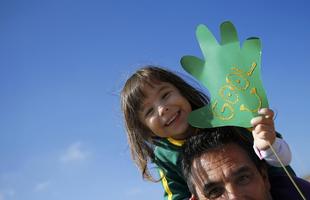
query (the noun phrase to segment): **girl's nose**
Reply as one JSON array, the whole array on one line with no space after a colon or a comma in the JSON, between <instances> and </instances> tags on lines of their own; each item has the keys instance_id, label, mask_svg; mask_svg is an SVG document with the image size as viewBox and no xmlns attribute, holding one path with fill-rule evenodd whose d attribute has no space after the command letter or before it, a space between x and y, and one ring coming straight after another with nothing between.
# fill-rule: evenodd
<instances>
[{"instance_id":1,"label":"girl's nose","mask_svg":"<svg viewBox=\"0 0 310 200\"><path fill-rule=\"evenodd\" d=\"M162 116L170 109L166 106L159 106L158 109L159 115Z\"/></svg>"}]
</instances>

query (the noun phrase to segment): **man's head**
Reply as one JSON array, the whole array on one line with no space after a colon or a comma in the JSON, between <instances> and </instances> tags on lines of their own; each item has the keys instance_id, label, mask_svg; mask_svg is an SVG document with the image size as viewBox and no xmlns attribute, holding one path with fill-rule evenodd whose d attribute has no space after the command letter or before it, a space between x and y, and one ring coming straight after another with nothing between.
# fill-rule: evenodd
<instances>
[{"instance_id":1,"label":"man's head","mask_svg":"<svg viewBox=\"0 0 310 200\"><path fill-rule=\"evenodd\" d=\"M197 199L239 199L268 200L272 199L269 190L270 190L270 186L264 162L258 159L258 158L255 154L251 144L242 137L233 131L234 129L230 127L222 127L211 130L212 131L195 136L188 139L184 146L183 159L183 172L191 191Z\"/></svg>"}]
</instances>

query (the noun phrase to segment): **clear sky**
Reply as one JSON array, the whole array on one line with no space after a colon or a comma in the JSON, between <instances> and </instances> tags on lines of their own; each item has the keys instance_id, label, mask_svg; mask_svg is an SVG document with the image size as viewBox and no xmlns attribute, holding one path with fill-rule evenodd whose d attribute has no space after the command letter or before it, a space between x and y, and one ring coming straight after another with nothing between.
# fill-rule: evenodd
<instances>
[{"instance_id":1,"label":"clear sky","mask_svg":"<svg viewBox=\"0 0 310 200\"><path fill-rule=\"evenodd\" d=\"M276 127L290 145L293 155L292 166L299 176L303 176L310 173L310 138L307 125L310 111L309 105L310 93L309 66L310 28L310 3L306 0L283 1L253 0L216 1L204 0L189 1L145 0L122 1L118 0L19 0L0 0L0 200L100 200L104 199L127 200L147 199L152 200L161 199L162 193L161 185L143 181L137 169L131 161L124 131L119 103L119 92L127 76L141 65L152 64L164 66L174 71L183 73L178 60L184 55L202 56L195 35L195 29L198 24L206 24L218 37L220 23L230 19L237 28L241 42L251 36L261 37L263 47L262 66L262 76L271 108L277 112Z\"/></svg>"}]
</instances>

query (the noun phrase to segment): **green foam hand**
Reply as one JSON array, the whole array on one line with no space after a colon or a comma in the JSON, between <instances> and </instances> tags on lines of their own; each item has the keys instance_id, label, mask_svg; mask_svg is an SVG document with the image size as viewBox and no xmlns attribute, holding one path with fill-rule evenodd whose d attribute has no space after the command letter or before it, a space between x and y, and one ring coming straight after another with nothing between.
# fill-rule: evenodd
<instances>
[{"instance_id":1,"label":"green foam hand","mask_svg":"<svg viewBox=\"0 0 310 200\"><path fill-rule=\"evenodd\" d=\"M188 120L192 126L202 128L207 128L225 126L232 126L251 127L250 120L257 115L260 108L268 107L268 103L265 92L263 88L260 76L261 60L261 41L257 38L247 38L241 49L235 26L229 21L221 24L220 28L221 38L221 44L218 43L216 39L206 26L200 24L196 30L196 35L205 60L192 56L186 56L182 57L181 62L182 67L189 73L197 79L209 90L211 97L209 104L190 113Z\"/></svg>"}]
</instances>

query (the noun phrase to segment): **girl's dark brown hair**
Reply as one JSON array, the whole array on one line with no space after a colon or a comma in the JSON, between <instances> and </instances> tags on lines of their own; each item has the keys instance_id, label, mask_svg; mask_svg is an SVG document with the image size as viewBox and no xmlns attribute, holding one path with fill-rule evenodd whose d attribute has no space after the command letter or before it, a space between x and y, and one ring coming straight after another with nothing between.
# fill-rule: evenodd
<instances>
[{"instance_id":1,"label":"girl's dark brown hair","mask_svg":"<svg viewBox=\"0 0 310 200\"><path fill-rule=\"evenodd\" d=\"M207 96L190 85L177 75L163 68L152 66L145 66L134 73L126 82L121 93L121 105L124 117L128 140L132 158L142 173L143 178L152 181L154 181L149 169L149 164L154 158L153 148L154 135L139 119L139 111L145 96L143 92L143 87L147 84L151 84L158 81L170 83L176 87L179 91L189 102L193 110L201 107L209 102L209 100Z\"/></svg>"}]
</instances>

